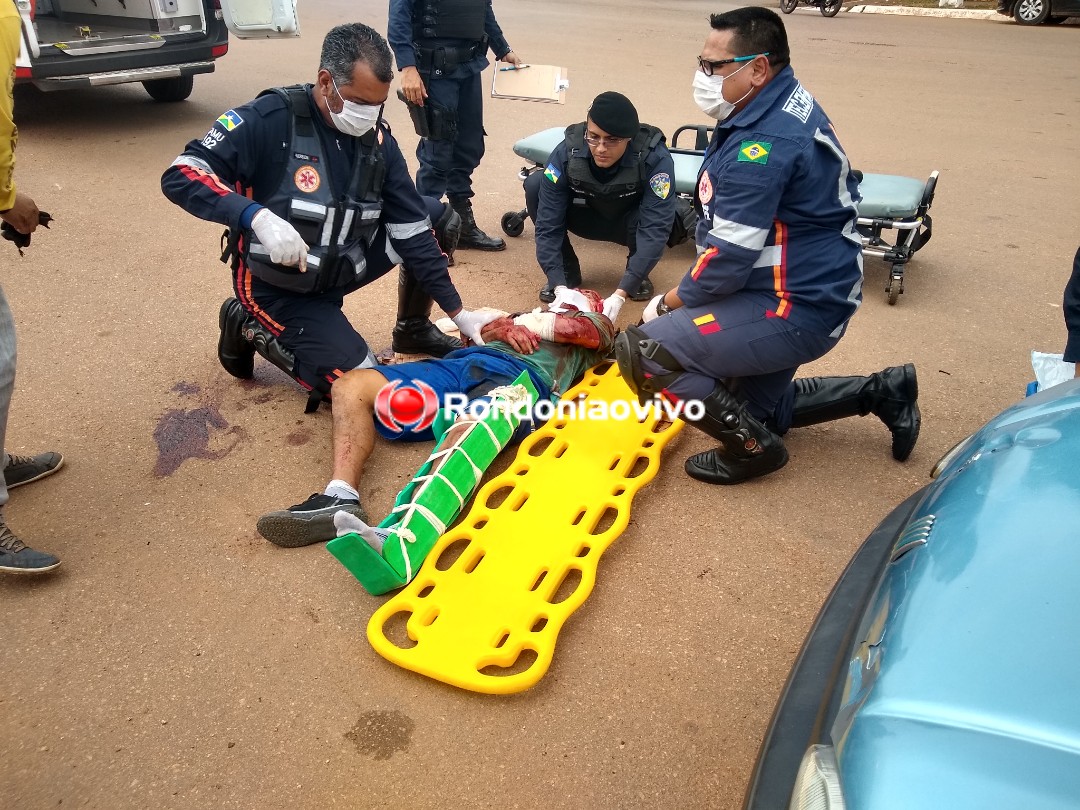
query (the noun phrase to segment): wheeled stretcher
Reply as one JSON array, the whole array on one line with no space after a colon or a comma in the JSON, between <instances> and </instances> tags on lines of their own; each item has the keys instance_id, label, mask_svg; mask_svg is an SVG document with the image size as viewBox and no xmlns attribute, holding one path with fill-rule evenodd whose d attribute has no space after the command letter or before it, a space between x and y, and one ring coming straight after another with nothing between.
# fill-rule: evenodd
<instances>
[{"instance_id":1,"label":"wheeled stretcher","mask_svg":"<svg viewBox=\"0 0 1080 810\"><path fill-rule=\"evenodd\" d=\"M862 199L858 207L857 227L862 240L864 256L879 258L891 266L885 288L888 304L895 304L904 290L904 267L919 249L931 239L932 221L929 215L939 173L935 169L925 182L911 177L858 172ZM712 129L709 125L684 125L676 130L668 146L674 161L674 189L680 197L692 201L704 153L711 137ZM551 152L564 139L564 127L552 127L519 140L513 147L515 154L530 162L518 173L522 182L533 172L543 169ZM506 211L500 224L506 236L517 237L523 233L528 210ZM693 133L694 148L679 147L679 142L684 133Z\"/></svg>"}]
</instances>

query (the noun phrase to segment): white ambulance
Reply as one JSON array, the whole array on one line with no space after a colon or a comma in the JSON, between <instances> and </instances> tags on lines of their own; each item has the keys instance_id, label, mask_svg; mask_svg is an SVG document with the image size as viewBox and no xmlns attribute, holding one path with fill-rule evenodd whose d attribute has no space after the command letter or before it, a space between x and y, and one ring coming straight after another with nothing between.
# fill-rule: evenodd
<instances>
[{"instance_id":1,"label":"white ambulance","mask_svg":"<svg viewBox=\"0 0 1080 810\"><path fill-rule=\"evenodd\" d=\"M192 92L194 75L214 71L215 60L227 54L229 31L241 38L288 37L300 35L295 0L0 0L15 3L22 20L22 46L16 66L16 83L32 83L45 91L140 81L153 99L168 102L185 100Z\"/></svg>"}]
</instances>

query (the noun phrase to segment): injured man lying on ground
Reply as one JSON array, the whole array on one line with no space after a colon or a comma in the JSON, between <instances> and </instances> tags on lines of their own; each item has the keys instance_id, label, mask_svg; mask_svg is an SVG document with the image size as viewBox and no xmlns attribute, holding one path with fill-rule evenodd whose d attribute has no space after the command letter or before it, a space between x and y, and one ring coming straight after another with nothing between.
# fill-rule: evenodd
<instances>
[{"instance_id":1,"label":"injured man lying on ground","mask_svg":"<svg viewBox=\"0 0 1080 810\"><path fill-rule=\"evenodd\" d=\"M327 488L295 506L263 515L256 525L261 536L282 547L299 547L352 532L364 538L372 553L381 554L387 537L395 531L410 531L407 555L398 554L399 588L410 580L435 541L461 510L488 465L501 449L525 437L535 426L530 418L538 401L557 399L590 369L605 358L613 344L616 328L602 313L602 299L595 291L562 289L547 310L501 317L482 328L484 344L457 350L442 358L350 371L335 383L333 395L333 472ZM378 526L369 526L357 492L367 461L373 450L376 433L390 440L419 441L439 439L437 446L414 480L400 494L393 513ZM446 489L450 494L448 512L437 516L426 503L416 507L422 487ZM404 522L422 523L426 537L420 540L414 527L403 526ZM441 473L454 467L458 482ZM457 404L457 417L443 406Z\"/></svg>"}]
</instances>

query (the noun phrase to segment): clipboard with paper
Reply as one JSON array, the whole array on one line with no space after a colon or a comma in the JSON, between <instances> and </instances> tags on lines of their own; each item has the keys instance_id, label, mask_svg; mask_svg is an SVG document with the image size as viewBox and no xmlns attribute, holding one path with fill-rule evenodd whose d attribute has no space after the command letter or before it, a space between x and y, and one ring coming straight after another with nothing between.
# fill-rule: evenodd
<instances>
[{"instance_id":1,"label":"clipboard with paper","mask_svg":"<svg viewBox=\"0 0 1080 810\"><path fill-rule=\"evenodd\" d=\"M497 65L493 76L491 97L544 102L565 104L565 92L569 85L566 69L558 66L531 64L515 68Z\"/></svg>"}]
</instances>

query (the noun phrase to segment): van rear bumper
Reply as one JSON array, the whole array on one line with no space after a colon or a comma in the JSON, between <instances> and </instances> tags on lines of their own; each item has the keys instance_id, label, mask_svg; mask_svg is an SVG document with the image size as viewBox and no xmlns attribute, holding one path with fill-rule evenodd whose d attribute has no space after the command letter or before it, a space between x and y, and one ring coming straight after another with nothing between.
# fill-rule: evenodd
<instances>
[{"instance_id":1,"label":"van rear bumper","mask_svg":"<svg viewBox=\"0 0 1080 810\"><path fill-rule=\"evenodd\" d=\"M33 84L43 91L50 91L83 87L90 87L182 77L213 72L215 68L214 61L204 61L154 67L136 68L88 74L55 76L46 78L32 77Z\"/></svg>"}]
</instances>

